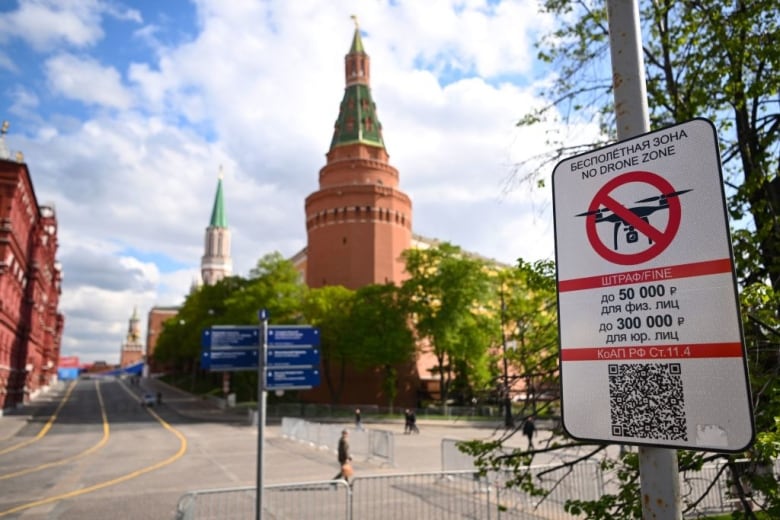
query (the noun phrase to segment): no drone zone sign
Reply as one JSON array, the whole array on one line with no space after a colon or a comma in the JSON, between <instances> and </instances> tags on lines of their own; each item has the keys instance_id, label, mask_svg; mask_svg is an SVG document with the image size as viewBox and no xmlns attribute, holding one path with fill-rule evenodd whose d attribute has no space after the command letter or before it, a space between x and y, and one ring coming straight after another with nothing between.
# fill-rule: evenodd
<instances>
[{"instance_id":1,"label":"no drone zone sign","mask_svg":"<svg viewBox=\"0 0 780 520\"><path fill-rule=\"evenodd\" d=\"M563 424L568 433L578 439L712 451L742 451L753 441L754 431L742 333L716 133L710 121L696 119L561 161L552 172L558 293Z\"/></svg>"}]
</instances>

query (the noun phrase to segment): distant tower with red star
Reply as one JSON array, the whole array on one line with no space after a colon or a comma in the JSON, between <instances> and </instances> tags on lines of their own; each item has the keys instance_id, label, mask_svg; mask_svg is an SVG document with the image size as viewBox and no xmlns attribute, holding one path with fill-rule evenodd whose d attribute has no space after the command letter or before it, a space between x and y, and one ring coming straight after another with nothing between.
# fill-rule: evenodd
<instances>
[{"instance_id":1,"label":"distant tower with red star","mask_svg":"<svg viewBox=\"0 0 780 520\"><path fill-rule=\"evenodd\" d=\"M125 367L143 361L144 355L144 346L141 339L140 322L136 306L128 323L128 330L126 338L121 347L120 366Z\"/></svg>"}]
</instances>

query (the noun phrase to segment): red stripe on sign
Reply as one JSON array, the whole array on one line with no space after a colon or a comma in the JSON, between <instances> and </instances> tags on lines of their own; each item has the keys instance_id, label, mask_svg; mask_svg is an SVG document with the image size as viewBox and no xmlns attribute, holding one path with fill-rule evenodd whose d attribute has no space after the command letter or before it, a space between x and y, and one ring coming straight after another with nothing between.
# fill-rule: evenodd
<instances>
[{"instance_id":1,"label":"red stripe on sign","mask_svg":"<svg viewBox=\"0 0 780 520\"><path fill-rule=\"evenodd\" d=\"M570 348L561 351L561 360L565 362L574 361L593 361L642 360L721 358L743 357L742 343L730 343L683 344L669 345L637 346Z\"/></svg>"},{"instance_id":2,"label":"red stripe on sign","mask_svg":"<svg viewBox=\"0 0 780 520\"><path fill-rule=\"evenodd\" d=\"M641 270L632 271L559 281L558 286L559 292L563 292L642 283L690 277L727 273L732 272L732 264L729 258L722 259Z\"/></svg>"}]
</instances>

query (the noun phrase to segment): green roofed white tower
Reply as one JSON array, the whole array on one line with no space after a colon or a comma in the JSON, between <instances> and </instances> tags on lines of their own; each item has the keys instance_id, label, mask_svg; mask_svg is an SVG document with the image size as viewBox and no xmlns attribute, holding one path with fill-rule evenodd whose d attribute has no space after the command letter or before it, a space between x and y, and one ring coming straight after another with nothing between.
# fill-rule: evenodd
<instances>
[{"instance_id":1,"label":"green roofed white tower","mask_svg":"<svg viewBox=\"0 0 780 520\"><path fill-rule=\"evenodd\" d=\"M230 254L230 232L228 228L223 197L222 179L223 177L221 167L209 226L206 228L205 241L205 249L201 264L201 274L203 283L207 285L214 285L220 280L232 274L232 260Z\"/></svg>"}]
</instances>

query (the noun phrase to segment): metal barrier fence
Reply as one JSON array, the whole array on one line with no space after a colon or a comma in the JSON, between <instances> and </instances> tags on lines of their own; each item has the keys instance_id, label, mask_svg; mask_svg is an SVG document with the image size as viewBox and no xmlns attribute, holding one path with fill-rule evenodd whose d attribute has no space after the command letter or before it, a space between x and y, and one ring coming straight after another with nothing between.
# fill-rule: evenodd
<instances>
[{"instance_id":1,"label":"metal barrier fence","mask_svg":"<svg viewBox=\"0 0 780 520\"><path fill-rule=\"evenodd\" d=\"M341 424L327 424L310 422L302 419L282 417L281 433L284 437L301 442L305 442L318 449L326 449L336 453L342 430L348 429L350 433L350 452L353 457L362 457L367 460L377 460L383 465L394 466L395 440L393 432L365 428L359 429Z\"/></svg>"},{"instance_id":2,"label":"metal barrier fence","mask_svg":"<svg viewBox=\"0 0 780 520\"><path fill-rule=\"evenodd\" d=\"M577 517L564 512L565 500L573 498L596 500L603 494L604 484L600 466L595 463L580 463L574 467L534 466L526 468L536 485L549 492L545 497L531 495L515 487L507 488L506 483L517 476L514 472L491 472L485 478L472 470L449 471L355 477L350 487L345 481L321 481L265 486L263 510L265 520L352 520L362 519L383 520L419 518L448 520L452 519L523 520L535 519L570 520ZM255 518L255 487L243 487L190 492L180 498L177 507L177 520L241 520ZM682 473L681 478L682 509L687 509L695 501L697 506L685 512L685 518L698 518L704 515L734 511L740 508L732 495L728 471L721 471L722 465L705 465L700 471ZM760 502L761 497L753 495L752 500Z\"/></svg>"},{"instance_id":3,"label":"metal barrier fence","mask_svg":"<svg viewBox=\"0 0 780 520\"><path fill-rule=\"evenodd\" d=\"M682 506L683 510L690 509L686 514L687 517L697 517L708 514L726 513L740 509L741 505L734 482L734 477L723 462L706 464L698 471L687 471L682 473L680 482ZM774 473L775 477L780 477L780 460L776 460L772 466L766 466L758 467L750 461L745 459L735 461L737 471L743 475L747 473ZM749 500L760 506L765 497L753 492L750 488L748 480L744 479L740 481Z\"/></svg>"},{"instance_id":4,"label":"metal barrier fence","mask_svg":"<svg viewBox=\"0 0 780 520\"><path fill-rule=\"evenodd\" d=\"M351 520L350 487L345 481L319 481L280 485L264 485L263 517L267 520L298 519L326 520L330 519ZM256 487L238 487L188 492L179 499L176 510L176 520L241 520L254 519L256 510Z\"/></svg>"},{"instance_id":5,"label":"metal barrier fence","mask_svg":"<svg viewBox=\"0 0 780 520\"><path fill-rule=\"evenodd\" d=\"M498 479L492 481L471 471L456 471L355 477L350 487L343 481L323 481L294 484L264 486L263 518L267 520L348 520L367 519L376 520L439 519L443 520L476 519L496 520L565 519L575 518L564 513L561 507L540 507L517 490L499 489ZM255 487L244 487L190 492L181 497L177 505L177 520L242 520L254 518L255 506Z\"/></svg>"},{"instance_id":6,"label":"metal barrier fence","mask_svg":"<svg viewBox=\"0 0 780 520\"><path fill-rule=\"evenodd\" d=\"M686 518L698 518L704 515L727 513L738 510L741 506L734 482L734 477L722 462L705 464L700 470L681 472L680 479L681 507ZM562 507L567 498L575 498L583 500L596 500L608 492L616 492L609 489L605 482L605 476L595 462L587 464L579 463L573 468L549 470L557 466L531 466L528 470L537 484L546 489L553 489L552 493L535 507L542 509ZM463 453L457 448L458 440L444 438L441 443L442 471L476 470L472 456ZM742 459L735 462L737 470L740 474L774 471L774 475L780 479L780 460L776 460L773 466L756 468L749 460ZM496 489L509 504L533 502L533 497L522 496L515 489L504 494L502 477L495 477ZM742 483L749 498L755 505L760 506L765 497L749 489L748 481L743 478ZM559 475L569 471L573 472L557 488L555 483Z\"/></svg>"},{"instance_id":7,"label":"metal barrier fence","mask_svg":"<svg viewBox=\"0 0 780 520\"><path fill-rule=\"evenodd\" d=\"M474 464L474 460L472 456L462 452L458 449L457 444L463 440L443 438L441 442L441 467L442 471L466 470L477 470Z\"/></svg>"}]
</instances>

